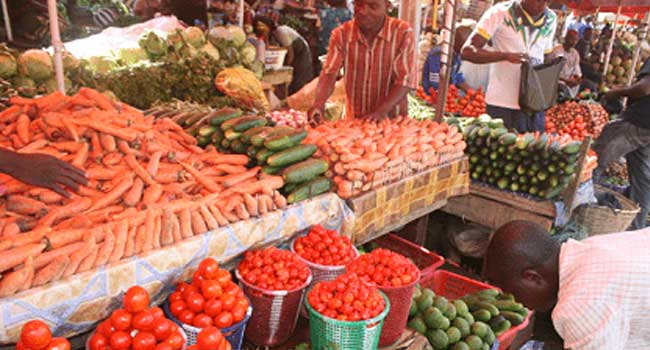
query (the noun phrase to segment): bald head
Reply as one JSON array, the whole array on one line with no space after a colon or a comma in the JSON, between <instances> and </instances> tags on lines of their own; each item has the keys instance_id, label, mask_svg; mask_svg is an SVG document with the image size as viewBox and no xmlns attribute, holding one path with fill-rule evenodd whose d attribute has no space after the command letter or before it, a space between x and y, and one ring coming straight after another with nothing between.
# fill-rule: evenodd
<instances>
[{"instance_id":1,"label":"bald head","mask_svg":"<svg viewBox=\"0 0 650 350\"><path fill-rule=\"evenodd\" d=\"M540 226L531 222L523 221L513 221L496 230L489 245L485 259L485 273L490 282L507 291L512 293L520 300L530 307L540 310L544 310L552 307L557 294L558 262L560 244L552 238L548 232Z\"/></svg>"}]
</instances>

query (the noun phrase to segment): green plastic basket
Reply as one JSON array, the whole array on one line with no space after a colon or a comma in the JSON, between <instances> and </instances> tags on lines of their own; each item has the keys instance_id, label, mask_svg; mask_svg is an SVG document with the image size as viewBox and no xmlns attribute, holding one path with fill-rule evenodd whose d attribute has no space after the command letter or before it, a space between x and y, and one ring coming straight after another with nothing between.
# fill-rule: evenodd
<instances>
[{"instance_id":1,"label":"green plastic basket","mask_svg":"<svg viewBox=\"0 0 650 350\"><path fill-rule=\"evenodd\" d=\"M384 320L388 313L390 308L390 304L388 299L385 294L379 291L385 301L385 309L377 316L369 320L349 322L332 319L321 314L312 308L307 298L305 298L305 304L309 314L311 346L311 350L370 350L377 349Z\"/></svg>"}]
</instances>

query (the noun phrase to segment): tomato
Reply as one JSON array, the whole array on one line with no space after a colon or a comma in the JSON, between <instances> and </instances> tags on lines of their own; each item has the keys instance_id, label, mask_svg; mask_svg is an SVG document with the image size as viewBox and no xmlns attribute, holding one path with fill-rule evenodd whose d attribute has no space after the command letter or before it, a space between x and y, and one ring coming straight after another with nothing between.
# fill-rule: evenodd
<instances>
[{"instance_id":1,"label":"tomato","mask_svg":"<svg viewBox=\"0 0 650 350\"><path fill-rule=\"evenodd\" d=\"M52 339L46 348L46 350L71 350L71 346L70 342L66 339L64 338L59 337L55 338L52 338Z\"/></svg>"},{"instance_id":2,"label":"tomato","mask_svg":"<svg viewBox=\"0 0 650 350\"><path fill-rule=\"evenodd\" d=\"M148 292L143 288L139 286L134 286L128 289L124 297L123 303L124 307L128 312L135 313L145 310L149 305L150 300Z\"/></svg>"},{"instance_id":3,"label":"tomato","mask_svg":"<svg viewBox=\"0 0 650 350\"><path fill-rule=\"evenodd\" d=\"M112 325L116 330L125 331L130 329L132 320L132 314L127 311L123 309L117 309L111 314L110 319Z\"/></svg>"},{"instance_id":4,"label":"tomato","mask_svg":"<svg viewBox=\"0 0 650 350\"><path fill-rule=\"evenodd\" d=\"M202 312L204 307L205 299L201 294L197 293L192 293L194 294L190 294L186 299L185 298L188 309L196 313Z\"/></svg>"},{"instance_id":5,"label":"tomato","mask_svg":"<svg viewBox=\"0 0 650 350\"><path fill-rule=\"evenodd\" d=\"M198 270L202 276L206 279L218 279L219 266L218 262L212 258L205 258L199 265Z\"/></svg>"},{"instance_id":6,"label":"tomato","mask_svg":"<svg viewBox=\"0 0 650 350\"><path fill-rule=\"evenodd\" d=\"M132 346L133 350L154 350L157 344L156 338L152 333L146 332L138 332L133 339L133 344Z\"/></svg>"},{"instance_id":7,"label":"tomato","mask_svg":"<svg viewBox=\"0 0 650 350\"><path fill-rule=\"evenodd\" d=\"M201 286L201 282L206 279L198 272L200 271L195 271L195 272L193 275L191 284L194 286Z\"/></svg>"},{"instance_id":8,"label":"tomato","mask_svg":"<svg viewBox=\"0 0 650 350\"><path fill-rule=\"evenodd\" d=\"M21 332L20 338L22 342L26 347L36 350L44 349L48 345L52 338L51 332L48 326L43 322L39 320L33 320L28 322L24 325Z\"/></svg>"},{"instance_id":9,"label":"tomato","mask_svg":"<svg viewBox=\"0 0 650 350\"><path fill-rule=\"evenodd\" d=\"M171 346L174 350L178 350L182 348L185 343L185 340L181 334L176 331L175 331L164 341Z\"/></svg>"},{"instance_id":10,"label":"tomato","mask_svg":"<svg viewBox=\"0 0 650 350\"><path fill-rule=\"evenodd\" d=\"M409 260L403 256L387 249L380 248L361 256L347 266L346 271L357 274L364 281L381 286L400 286L409 284L418 279L419 271L417 267Z\"/></svg>"},{"instance_id":11,"label":"tomato","mask_svg":"<svg viewBox=\"0 0 650 350\"><path fill-rule=\"evenodd\" d=\"M16 350L32 350L31 348L27 348L22 342L23 341L18 341L16 345ZM93 350L95 349L90 349Z\"/></svg>"},{"instance_id":12,"label":"tomato","mask_svg":"<svg viewBox=\"0 0 650 350\"><path fill-rule=\"evenodd\" d=\"M243 279L247 282L263 289L276 290L290 290L303 285L310 276L310 272L307 266L297 255L290 252L278 249L273 247L262 250L254 250L246 252L243 260L238 267L238 270ZM233 295L239 295L239 290L231 289ZM230 283L230 275L229 273L223 277L227 277ZM225 294L230 294L227 288Z\"/></svg>"},{"instance_id":13,"label":"tomato","mask_svg":"<svg viewBox=\"0 0 650 350\"><path fill-rule=\"evenodd\" d=\"M223 308L223 304L221 300L219 299L211 299L207 301L206 301L204 305L204 311L208 316L213 317L217 316L222 310Z\"/></svg>"},{"instance_id":14,"label":"tomato","mask_svg":"<svg viewBox=\"0 0 650 350\"><path fill-rule=\"evenodd\" d=\"M89 339L88 344L90 350L105 350L106 346L110 345L109 344L109 338L97 332Z\"/></svg>"},{"instance_id":15,"label":"tomato","mask_svg":"<svg viewBox=\"0 0 650 350\"><path fill-rule=\"evenodd\" d=\"M187 309L187 304L183 301L175 301L170 304L170 312L176 317L183 311Z\"/></svg>"},{"instance_id":16,"label":"tomato","mask_svg":"<svg viewBox=\"0 0 650 350\"><path fill-rule=\"evenodd\" d=\"M164 318L165 316L163 310L159 307L154 307L149 309L149 312L153 315L155 319Z\"/></svg>"},{"instance_id":17,"label":"tomato","mask_svg":"<svg viewBox=\"0 0 650 350\"><path fill-rule=\"evenodd\" d=\"M132 343L131 337L128 332L120 331L116 331L111 335L110 340L110 345L112 349L119 350L126 350L130 348Z\"/></svg>"},{"instance_id":18,"label":"tomato","mask_svg":"<svg viewBox=\"0 0 650 350\"><path fill-rule=\"evenodd\" d=\"M143 310L145 311L141 311L134 315L132 322L133 328L140 331L150 331L154 328L154 324L155 318L152 312L148 310Z\"/></svg>"},{"instance_id":19,"label":"tomato","mask_svg":"<svg viewBox=\"0 0 650 350\"><path fill-rule=\"evenodd\" d=\"M317 225L312 227L307 235L298 238L294 243L293 249L301 257L311 262L322 265L335 266L341 266L346 264L354 258L356 254L349 238L340 236L336 231L324 229L321 225Z\"/></svg>"},{"instance_id":20,"label":"tomato","mask_svg":"<svg viewBox=\"0 0 650 350\"><path fill-rule=\"evenodd\" d=\"M223 290L221 286L217 280L204 280L201 284L201 292L204 298L207 299L218 298L222 296Z\"/></svg>"},{"instance_id":21,"label":"tomato","mask_svg":"<svg viewBox=\"0 0 650 350\"><path fill-rule=\"evenodd\" d=\"M218 348L225 340L225 339L220 330L215 327L206 327L197 335L196 342L199 350L213 350Z\"/></svg>"},{"instance_id":22,"label":"tomato","mask_svg":"<svg viewBox=\"0 0 650 350\"><path fill-rule=\"evenodd\" d=\"M170 295L168 299L170 303L176 301L183 300L183 297L181 292L178 289Z\"/></svg>"},{"instance_id":23,"label":"tomato","mask_svg":"<svg viewBox=\"0 0 650 350\"><path fill-rule=\"evenodd\" d=\"M188 285L183 289L182 293L183 299L186 300L190 295L195 293L199 293L199 291L196 286L192 285Z\"/></svg>"},{"instance_id":24,"label":"tomato","mask_svg":"<svg viewBox=\"0 0 650 350\"><path fill-rule=\"evenodd\" d=\"M223 303L223 309L226 310L231 311L234 306L236 302L236 298L234 295L228 294L226 294L222 296L221 300Z\"/></svg>"},{"instance_id":25,"label":"tomato","mask_svg":"<svg viewBox=\"0 0 650 350\"><path fill-rule=\"evenodd\" d=\"M361 278L355 274L344 274L331 281L321 282L315 285L307 295L307 300L312 307L318 312L328 317L340 320L347 321L367 320L376 316L382 312L385 306L385 302L383 298L376 288L367 284L362 282Z\"/></svg>"},{"instance_id":26,"label":"tomato","mask_svg":"<svg viewBox=\"0 0 650 350\"><path fill-rule=\"evenodd\" d=\"M216 317L215 316L214 322L215 326L221 329L229 327L233 324L233 314L227 311L223 311L223 312Z\"/></svg>"},{"instance_id":27,"label":"tomato","mask_svg":"<svg viewBox=\"0 0 650 350\"><path fill-rule=\"evenodd\" d=\"M162 341L168 338L172 332L174 326L173 322L164 318L160 318L155 321L154 326L152 332L155 337L158 341Z\"/></svg>"},{"instance_id":28,"label":"tomato","mask_svg":"<svg viewBox=\"0 0 650 350\"><path fill-rule=\"evenodd\" d=\"M186 324L190 324L190 326L193 322L195 315L192 311L188 310L183 310L179 315L178 320Z\"/></svg>"},{"instance_id":29,"label":"tomato","mask_svg":"<svg viewBox=\"0 0 650 350\"><path fill-rule=\"evenodd\" d=\"M203 328L214 325L213 324L213 319L205 313L201 313L201 314L196 315L192 323L195 327L199 328Z\"/></svg>"},{"instance_id":30,"label":"tomato","mask_svg":"<svg viewBox=\"0 0 650 350\"><path fill-rule=\"evenodd\" d=\"M170 344L166 343L160 343L156 345L155 350L173 350L173 348Z\"/></svg>"},{"instance_id":31,"label":"tomato","mask_svg":"<svg viewBox=\"0 0 650 350\"><path fill-rule=\"evenodd\" d=\"M236 323L242 321L245 317L247 310L244 306L238 303L233 307L232 311L233 318L233 322Z\"/></svg>"},{"instance_id":32,"label":"tomato","mask_svg":"<svg viewBox=\"0 0 650 350\"><path fill-rule=\"evenodd\" d=\"M224 270L220 270L217 272L217 276L216 278L220 285L222 285L222 286L226 284L232 280L232 277L229 271Z\"/></svg>"}]
</instances>

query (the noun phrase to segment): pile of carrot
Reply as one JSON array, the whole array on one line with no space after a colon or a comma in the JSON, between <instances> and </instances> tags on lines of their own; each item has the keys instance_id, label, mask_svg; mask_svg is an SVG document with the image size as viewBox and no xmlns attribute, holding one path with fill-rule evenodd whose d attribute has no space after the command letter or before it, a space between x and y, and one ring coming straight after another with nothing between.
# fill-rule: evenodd
<instances>
[{"instance_id":1,"label":"pile of carrot","mask_svg":"<svg viewBox=\"0 0 650 350\"><path fill-rule=\"evenodd\" d=\"M67 96L57 93L34 99L12 98L10 107L0 113L0 146L22 153L37 153L50 155L83 169L90 180L68 199L52 191L27 185L5 175L0 175L0 186L7 188L0 200L0 298L29 288L38 286L172 244L219 227L285 207L286 199L278 191L284 184L281 177L261 174L259 167L247 169L248 156L219 154L214 148L204 150L196 146L196 140L170 119L155 119L127 105L113 101L95 90L81 89L76 96Z\"/></svg>"},{"instance_id":2,"label":"pile of carrot","mask_svg":"<svg viewBox=\"0 0 650 350\"><path fill-rule=\"evenodd\" d=\"M332 178L337 187L337 192L340 197L345 199L356 196L366 191L398 181L403 178L435 166L444 161L461 157L466 147L463 137L457 127L429 120L419 121L406 117L401 117L394 119L387 119L377 123L361 120L342 120L322 124L309 130L308 138L303 142L316 144L319 148L315 156L327 160L330 164L329 171L326 175Z\"/></svg>"}]
</instances>

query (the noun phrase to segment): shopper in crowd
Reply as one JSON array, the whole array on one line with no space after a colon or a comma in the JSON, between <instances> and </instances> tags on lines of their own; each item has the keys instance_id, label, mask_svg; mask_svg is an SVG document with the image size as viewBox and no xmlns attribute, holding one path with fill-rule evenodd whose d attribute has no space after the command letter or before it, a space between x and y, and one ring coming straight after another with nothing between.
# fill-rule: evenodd
<instances>
[{"instance_id":1,"label":"shopper in crowd","mask_svg":"<svg viewBox=\"0 0 650 350\"><path fill-rule=\"evenodd\" d=\"M606 125L593 147L598 156L598 166L594 173L594 177L598 181L611 162L616 161L625 156L627 160L627 165L630 183L630 191L629 195L632 200L640 204L641 210L632 225L632 229L640 229L646 227L646 219L650 210L650 119L648 115L650 108L650 59L648 59L642 67L634 84L630 86L611 90L603 96L606 101L616 100L624 97L628 98L627 106L620 115L619 119Z\"/></svg>"},{"instance_id":2,"label":"shopper in crowd","mask_svg":"<svg viewBox=\"0 0 650 350\"><path fill-rule=\"evenodd\" d=\"M326 54L331 34L335 28L352 19L352 12L347 7L346 0L326 0L328 7L322 8L319 13L321 25L320 26L318 56Z\"/></svg>"},{"instance_id":3,"label":"shopper in crowd","mask_svg":"<svg viewBox=\"0 0 650 350\"><path fill-rule=\"evenodd\" d=\"M573 29L568 29L563 45L558 45L553 51L550 56L554 58L557 57L564 57L566 60L560 74L560 80L559 87L562 92L569 97L573 98L578 94L582 78L582 74L580 64L580 55L574 47L578 41L578 32Z\"/></svg>"},{"instance_id":4,"label":"shopper in crowd","mask_svg":"<svg viewBox=\"0 0 650 350\"><path fill-rule=\"evenodd\" d=\"M413 63L415 55L415 41L413 29L404 21L387 16L388 0L354 0L354 19L333 30L329 47L327 60L321 73L314 104L308 113L311 122L320 122L324 114L324 106L333 91L339 71L343 68L347 98L346 113L347 118L364 118L377 121L387 118L406 114L408 110L407 95L410 90L417 87L416 69Z\"/></svg>"},{"instance_id":5,"label":"shopper in crowd","mask_svg":"<svg viewBox=\"0 0 650 350\"><path fill-rule=\"evenodd\" d=\"M506 292L511 293L528 307L543 312L552 311L551 315L554 327L564 341L564 349L579 350L611 350L616 349L635 350L650 349L650 257L650 230L595 236L582 241L571 240L561 244L539 225L524 221L514 221L503 226L495 232L488 247L484 264L484 273L490 282Z\"/></svg>"},{"instance_id":6,"label":"shopper in crowd","mask_svg":"<svg viewBox=\"0 0 650 350\"><path fill-rule=\"evenodd\" d=\"M465 81L464 75L459 71L462 63L460 54L464 44L473 30L473 25L460 24L456 28L455 37L453 45L453 54L452 67L450 79L450 84L455 85L466 92L471 88ZM424 90L428 93L430 88L437 90L439 86L440 78L442 47L439 45L430 50L423 68L422 77L422 83Z\"/></svg>"},{"instance_id":7,"label":"shopper in crowd","mask_svg":"<svg viewBox=\"0 0 650 350\"><path fill-rule=\"evenodd\" d=\"M547 0L512 0L499 3L488 9L479 22L470 39L463 49L462 58L474 63L485 64L492 64L490 70L490 77L486 97L488 114L504 120L506 126L521 131L544 130L544 114L539 112L530 117L522 111L519 105L519 98L521 74L521 62L528 61L534 64L544 63L545 54L550 54L554 46L553 41L557 25L557 17L554 12L547 8ZM493 50L486 50L485 46L489 40L493 43Z\"/></svg>"},{"instance_id":8,"label":"shopper in crowd","mask_svg":"<svg viewBox=\"0 0 650 350\"><path fill-rule=\"evenodd\" d=\"M87 180L84 171L58 159L48 155L38 154L21 154L5 149L0 148L0 173L6 174L24 183L31 185L49 189L67 198L71 197L66 189L71 189L76 192L81 185L87 185ZM0 196L7 190L0 184Z\"/></svg>"},{"instance_id":9,"label":"shopper in crowd","mask_svg":"<svg viewBox=\"0 0 650 350\"><path fill-rule=\"evenodd\" d=\"M575 47L575 48L580 56L581 61L586 61L591 51L593 35L593 27L587 27L584 31L583 36L578 42Z\"/></svg>"},{"instance_id":10,"label":"shopper in crowd","mask_svg":"<svg viewBox=\"0 0 650 350\"><path fill-rule=\"evenodd\" d=\"M279 26L269 17L259 16L255 19L255 30L258 35L266 41L267 49L270 42L275 42L288 50L285 62L287 65L293 67L293 77L289 87L289 95L294 94L315 77L311 51L305 39L295 30L285 25Z\"/></svg>"}]
</instances>

